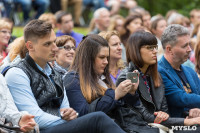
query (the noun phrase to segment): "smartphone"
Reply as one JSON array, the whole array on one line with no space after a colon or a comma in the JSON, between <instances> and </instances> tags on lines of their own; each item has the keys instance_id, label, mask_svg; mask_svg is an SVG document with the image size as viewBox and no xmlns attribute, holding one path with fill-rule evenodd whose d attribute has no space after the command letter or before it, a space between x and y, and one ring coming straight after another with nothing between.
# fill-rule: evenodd
<instances>
[{"instance_id":1,"label":"smartphone","mask_svg":"<svg viewBox=\"0 0 200 133\"><path fill-rule=\"evenodd\" d=\"M138 81L138 72L127 72L126 77L126 79L130 79L132 83L137 83Z\"/></svg>"}]
</instances>

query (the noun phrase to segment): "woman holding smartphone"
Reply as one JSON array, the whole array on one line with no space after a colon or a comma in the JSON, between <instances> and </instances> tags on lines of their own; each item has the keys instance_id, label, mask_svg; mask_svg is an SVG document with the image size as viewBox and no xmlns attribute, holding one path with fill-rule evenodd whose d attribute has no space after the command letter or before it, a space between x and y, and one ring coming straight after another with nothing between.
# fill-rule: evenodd
<instances>
[{"instance_id":1,"label":"woman holding smartphone","mask_svg":"<svg viewBox=\"0 0 200 133\"><path fill-rule=\"evenodd\" d=\"M107 113L114 109L122 104L120 99L126 95L127 93L134 94L138 84L137 83L133 83L129 80L125 80L119 84L117 88L114 85L110 77L109 66L109 46L106 40L98 35L92 34L85 37L79 45L76 52L75 57L71 66L71 68L64 78L64 84L71 107L75 109L79 113L79 117L88 113L89 113L90 104L98 98L102 98L97 102L96 109L98 111L102 111Z\"/></svg>"},{"instance_id":2,"label":"woman holding smartphone","mask_svg":"<svg viewBox=\"0 0 200 133\"><path fill-rule=\"evenodd\" d=\"M141 30L136 32L131 35L127 42L127 47L126 51L127 57L127 61L129 64L129 66L123 70L121 72L117 80L116 84L118 85L125 80L126 80L126 74L135 70L139 70L139 85L136 94L139 94L139 99L137 100L141 103L137 105L136 106L133 102L134 95L127 95L123 98L125 102L133 107L137 107L138 112L142 115L144 120L149 123L160 123L166 126L188 125L186 126L188 126L196 124L200 124L200 117L195 118L191 119L177 118L170 118L168 114L167 115L168 109L168 108L166 100L164 93L164 87L161 80L160 76L157 70L157 56L156 56L158 48L157 41L156 37L152 34L143 30Z\"/></svg>"}]
</instances>

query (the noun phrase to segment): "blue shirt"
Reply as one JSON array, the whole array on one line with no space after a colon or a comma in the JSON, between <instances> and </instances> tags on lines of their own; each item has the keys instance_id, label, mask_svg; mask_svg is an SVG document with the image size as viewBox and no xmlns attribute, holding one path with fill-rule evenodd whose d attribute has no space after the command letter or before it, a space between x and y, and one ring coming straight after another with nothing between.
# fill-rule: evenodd
<instances>
[{"instance_id":1,"label":"blue shirt","mask_svg":"<svg viewBox=\"0 0 200 133\"><path fill-rule=\"evenodd\" d=\"M73 31L70 33L62 33L59 29L56 33L56 37L58 37L64 35L68 35L74 38L76 42L76 48L82 40L83 36L82 34L77 33Z\"/></svg>"},{"instance_id":2,"label":"blue shirt","mask_svg":"<svg viewBox=\"0 0 200 133\"><path fill-rule=\"evenodd\" d=\"M40 129L46 129L63 123L67 121L64 120L60 118L62 117L55 116L45 112L39 107L35 98L32 92L30 84L30 80L26 74L25 75L24 71L19 68L14 67L7 71L5 78L16 105L18 107L19 111L27 111L31 114L35 116L35 120L39 125ZM67 98L65 90L64 91L64 97L61 105L60 108L69 108L69 105L68 98ZM50 66L46 65L45 69L44 70L38 65L36 66L42 71L49 77L49 76L52 72Z\"/></svg>"}]
</instances>

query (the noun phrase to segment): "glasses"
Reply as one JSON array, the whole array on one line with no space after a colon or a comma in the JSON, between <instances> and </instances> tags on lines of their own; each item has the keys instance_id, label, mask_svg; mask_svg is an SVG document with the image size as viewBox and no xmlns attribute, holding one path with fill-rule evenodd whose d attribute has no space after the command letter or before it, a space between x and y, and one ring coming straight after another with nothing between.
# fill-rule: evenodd
<instances>
[{"instance_id":1,"label":"glasses","mask_svg":"<svg viewBox=\"0 0 200 133\"><path fill-rule=\"evenodd\" d=\"M75 47L65 46L60 46L62 47L57 47L61 49L63 48L67 51L70 51L72 48L75 52L76 48Z\"/></svg>"},{"instance_id":2,"label":"glasses","mask_svg":"<svg viewBox=\"0 0 200 133\"><path fill-rule=\"evenodd\" d=\"M151 51L153 51L154 49L157 50L158 50L158 46L156 45L144 45L146 46L142 46Z\"/></svg>"},{"instance_id":3,"label":"glasses","mask_svg":"<svg viewBox=\"0 0 200 133\"><path fill-rule=\"evenodd\" d=\"M7 32L10 36L11 34L11 32L10 31L2 30L0 32L4 33L2 34L7 34Z\"/></svg>"}]
</instances>

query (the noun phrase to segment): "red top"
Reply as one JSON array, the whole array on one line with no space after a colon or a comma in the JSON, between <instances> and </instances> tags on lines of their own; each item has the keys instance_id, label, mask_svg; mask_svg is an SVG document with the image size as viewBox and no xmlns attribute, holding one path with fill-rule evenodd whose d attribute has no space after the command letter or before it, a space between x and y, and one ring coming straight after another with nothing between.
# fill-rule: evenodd
<instances>
[{"instance_id":1,"label":"red top","mask_svg":"<svg viewBox=\"0 0 200 133\"><path fill-rule=\"evenodd\" d=\"M3 57L4 58L0 59L0 63L1 63L3 59L7 56L7 54L4 50L3 52L3 56L2 54Z\"/></svg>"}]
</instances>

